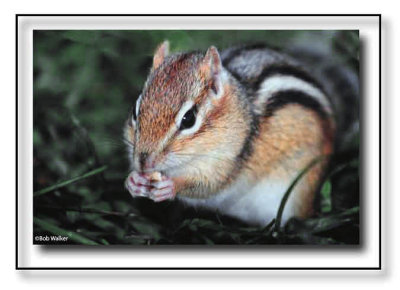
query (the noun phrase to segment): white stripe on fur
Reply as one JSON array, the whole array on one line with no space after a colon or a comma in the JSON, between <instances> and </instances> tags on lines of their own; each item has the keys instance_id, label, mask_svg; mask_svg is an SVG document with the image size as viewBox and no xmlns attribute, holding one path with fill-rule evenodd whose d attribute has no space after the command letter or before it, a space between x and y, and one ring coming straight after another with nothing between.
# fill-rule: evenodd
<instances>
[{"instance_id":1,"label":"white stripe on fur","mask_svg":"<svg viewBox=\"0 0 400 290\"><path fill-rule=\"evenodd\" d=\"M324 93L319 89L313 85L305 81L300 79L293 76L277 75L264 80L257 93L258 97L256 101L257 113L262 113L264 106L268 100L270 98L276 93L280 91L291 90L298 90L303 92L309 95L319 102L326 111L327 113L332 114L330 103Z\"/></svg>"}]
</instances>

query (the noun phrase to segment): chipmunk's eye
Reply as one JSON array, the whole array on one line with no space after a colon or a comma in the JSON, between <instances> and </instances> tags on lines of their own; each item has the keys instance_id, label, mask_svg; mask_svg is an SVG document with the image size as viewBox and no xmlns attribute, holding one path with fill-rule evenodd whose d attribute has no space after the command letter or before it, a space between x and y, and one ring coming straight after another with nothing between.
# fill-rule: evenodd
<instances>
[{"instance_id":1,"label":"chipmunk's eye","mask_svg":"<svg viewBox=\"0 0 400 290\"><path fill-rule=\"evenodd\" d=\"M179 129L181 130L188 129L194 126L194 125L196 121L196 112L197 114L196 105L186 112L181 121L180 127Z\"/></svg>"},{"instance_id":2,"label":"chipmunk's eye","mask_svg":"<svg viewBox=\"0 0 400 290\"><path fill-rule=\"evenodd\" d=\"M132 121L135 122L136 122L137 117L136 114L136 106L134 105L132 109L131 116L132 114Z\"/></svg>"},{"instance_id":3,"label":"chipmunk's eye","mask_svg":"<svg viewBox=\"0 0 400 290\"><path fill-rule=\"evenodd\" d=\"M139 112L139 108L142 95L141 97L141 94L133 106L132 111L132 122L135 123L137 119L137 116Z\"/></svg>"}]
</instances>

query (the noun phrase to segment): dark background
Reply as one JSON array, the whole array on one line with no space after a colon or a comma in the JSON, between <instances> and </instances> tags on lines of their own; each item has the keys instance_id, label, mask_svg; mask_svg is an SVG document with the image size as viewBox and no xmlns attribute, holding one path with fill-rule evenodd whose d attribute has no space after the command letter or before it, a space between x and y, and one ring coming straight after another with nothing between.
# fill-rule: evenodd
<instances>
[{"instance_id":1,"label":"dark background","mask_svg":"<svg viewBox=\"0 0 400 290\"><path fill-rule=\"evenodd\" d=\"M248 227L235 220L205 211L197 211L184 207L176 201L157 204L145 199L132 199L122 184L128 173L127 155L122 136L122 128L132 106L139 94L151 65L153 52L159 43L166 39L170 41L172 51L205 50L212 44L221 49L234 45L261 42L283 50L298 45L309 45L321 49L332 48L339 61L356 71L358 70L359 45L358 32L352 31L34 31L34 88L34 172L34 244L48 243L35 240L36 236L55 235L69 236L68 243L89 244L291 244L359 244L359 191L358 132L351 142L335 155L316 200L316 216L304 221L292 220L277 235L272 224L263 228Z\"/></svg>"}]
</instances>

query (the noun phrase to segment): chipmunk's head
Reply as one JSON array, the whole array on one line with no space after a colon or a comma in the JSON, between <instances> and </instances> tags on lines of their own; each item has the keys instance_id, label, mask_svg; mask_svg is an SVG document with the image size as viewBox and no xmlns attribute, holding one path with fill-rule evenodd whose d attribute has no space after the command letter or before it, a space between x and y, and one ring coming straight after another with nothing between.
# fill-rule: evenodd
<instances>
[{"instance_id":1,"label":"chipmunk's head","mask_svg":"<svg viewBox=\"0 0 400 290\"><path fill-rule=\"evenodd\" d=\"M213 46L208 49L206 53L186 53L169 55L169 42L164 42L157 49L153 59L153 65L141 95L137 100L127 123L125 135L131 148L130 153L131 164L134 170L147 172L152 171L160 171L170 174L183 168L187 168L194 161L206 156L216 156L223 155L227 148L221 148L221 143L233 141L232 131L229 126L235 126L235 112L230 112L233 108L229 104L229 95L233 89L229 84L227 72L223 68L218 50Z\"/></svg>"}]
</instances>

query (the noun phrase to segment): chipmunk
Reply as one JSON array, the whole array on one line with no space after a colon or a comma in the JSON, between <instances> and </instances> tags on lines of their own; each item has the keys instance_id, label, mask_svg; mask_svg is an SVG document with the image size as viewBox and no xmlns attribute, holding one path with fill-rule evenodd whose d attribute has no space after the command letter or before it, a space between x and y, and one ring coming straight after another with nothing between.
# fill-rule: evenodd
<instances>
[{"instance_id":1,"label":"chipmunk","mask_svg":"<svg viewBox=\"0 0 400 290\"><path fill-rule=\"evenodd\" d=\"M147 197L157 202L177 198L189 205L210 209L241 220L249 224L262 226L267 224L275 217L283 195L295 177L317 156L328 157L312 167L295 187L284 209L282 222L292 217L306 218L313 213L314 194L319 184L328 159L334 149L336 127L332 105L325 89L306 69L289 56L268 48L258 46L234 47L220 53L213 45L205 52L169 53L169 41L159 44L154 56L152 67L142 92L138 98L126 123L124 134L128 143L131 171L124 184L133 197Z\"/></svg>"}]
</instances>

